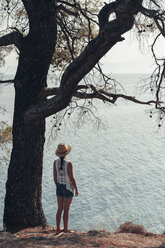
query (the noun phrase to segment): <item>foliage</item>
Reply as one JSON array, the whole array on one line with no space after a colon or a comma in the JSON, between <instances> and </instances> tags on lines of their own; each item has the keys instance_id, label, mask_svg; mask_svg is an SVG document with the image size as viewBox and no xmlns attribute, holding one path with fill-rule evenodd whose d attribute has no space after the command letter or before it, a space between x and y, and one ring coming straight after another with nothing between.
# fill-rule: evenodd
<instances>
[{"instance_id":1,"label":"foliage","mask_svg":"<svg viewBox=\"0 0 165 248\"><path fill-rule=\"evenodd\" d=\"M90 39L95 37L98 33L97 22L97 14L101 5L101 1L97 0L94 2L90 0L85 0L81 1L58 1L59 3L57 10L57 14L58 32L56 48L54 55L52 58L52 73L55 69L58 70L63 70L67 64L74 60L82 51ZM0 21L4 23L3 28L0 32L1 36L10 32L13 30L18 30L24 36L28 35L29 29L29 25L28 16L24 7L21 0L13 1L15 0L3 0L0 8L1 12ZM3 48L3 57L7 56L8 54L7 50ZM14 49L18 52L17 48L13 46L9 48Z\"/></svg>"},{"instance_id":2,"label":"foliage","mask_svg":"<svg viewBox=\"0 0 165 248\"><path fill-rule=\"evenodd\" d=\"M0 124L0 148L1 152L0 152L2 157L2 161L5 161L7 163L9 158L10 150L10 145L12 141L12 127L7 125L7 122L3 121L1 121Z\"/></svg>"},{"instance_id":3,"label":"foliage","mask_svg":"<svg viewBox=\"0 0 165 248\"><path fill-rule=\"evenodd\" d=\"M145 230L144 226L136 224L134 224L131 222L126 222L122 224L121 224L119 228L118 232L127 233L131 233L142 234L146 234L147 231Z\"/></svg>"},{"instance_id":4,"label":"foliage","mask_svg":"<svg viewBox=\"0 0 165 248\"><path fill-rule=\"evenodd\" d=\"M75 60L84 49L90 40L96 37L99 31L98 15L99 11L102 6L102 2L99 0L94 1L90 0L85 0L81 1L77 0L71 0L67 1L57 0L57 25L58 31L56 49L52 58L51 73L55 79L57 70L64 71L67 65ZM158 93L160 92L159 81L164 82L161 78L161 74L164 70L164 59L157 56L154 48L161 35L163 35L164 15L164 4L162 0L157 1L153 0L143 0L143 7L136 16L135 19L134 32L137 39L144 45L148 46L148 39L152 36L153 42L151 47L155 61L156 67L151 78L151 85L153 85L152 90ZM3 27L0 32L1 36L8 33L12 30L18 30L25 37L29 31L29 25L28 16L21 0L13 1L15 0L3 0L1 4L1 13L0 20ZM1 60L1 64L4 64L4 57L10 53L13 48L19 53L16 47L13 46L0 50ZM157 94L156 101L159 102L162 100L162 94ZM160 112L164 111L164 107L162 108L156 104L156 108L159 108ZM115 13L110 13L109 20L111 16L115 17ZM159 77L155 78L157 74Z\"/></svg>"},{"instance_id":5,"label":"foliage","mask_svg":"<svg viewBox=\"0 0 165 248\"><path fill-rule=\"evenodd\" d=\"M89 41L94 39L99 33L99 12L103 5L100 0L93 1L91 0L85 0L81 1L77 0L68 0L70 1L57 0L57 42L55 51L52 59L52 63L49 71L53 82L59 86L62 74L58 74L59 71L63 73L69 64L71 64L82 52L87 45ZM155 107L157 111L151 111L159 113L159 118L164 118L165 107L164 104L164 94L162 94L164 87L164 58L159 57L155 48L160 37L164 37L165 35L164 27L165 13L165 7L162 0L154 1L156 0L143 0L143 6L135 17L135 24L132 30L134 30L134 34L141 44L141 50L144 47L148 47L148 40L152 40L152 44L150 48L152 51L155 64L155 69L148 81L146 89L153 93L153 101L155 101ZM0 20L3 24L0 33L1 36L11 32L13 30L17 30L25 37L29 34L29 22L27 13L21 0L13 1L15 0L3 0L0 9L1 11ZM97 65L92 75L96 75L96 71L102 75L102 90L105 90L105 85L108 83L113 92L116 91L117 82L106 76L102 70L100 65ZM2 66L5 61L5 56L11 52L11 49L15 49L19 56L18 48L14 45L1 48L0 52L1 62ZM112 20L116 17L116 12L110 11L108 19ZM89 74L83 80L83 85L88 85L88 76L91 78ZM97 78L95 78L92 83L94 86ZM89 103L84 107L89 108ZM97 86L95 90L99 90ZM110 4L106 4L105 7L109 5ZM113 1L109 1L111 4ZM60 75L58 78L57 74Z\"/></svg>"},{"instance_id":6,"label":"foliage","mask_svg":"<svg viewBox=\"0 0 165 248\"><path fill-rule=\"evenodd\" d=\"M90 41L94 39L99 33L99 12L101 8L103 8L101 0L91 1L93 0L85 0L81 1L77 0L68 0L70 1L57 0L57 42L50 69L51 80L59 86L62 74L58 74L57 71L64 72L67 66L73 62L81 53ZM150 78L145 82L144 89L146 91L150 91L153 95L153 101L147 102L146 104L155 103L155 109L153 108L150 113L151 118L154 113L159 114L159 126L161 126L163 122L165 114L164 96L163 92L164 86L165 59L158 56L155 47L160 37L165 36L164 26L165 14L165 7L162 0L143 0L143 6L135 17L135 24L132 30L133 30L134 34L141 44L141 48L148 46L148 39L152 40L152 44L150 47L152 51L154 60L156 66ZM109 76L105 75L101 68L101 64L97 64L94 68L82 81L83 89L81 89L81 97L84 93L84 100L79 101L79 97L73 96L72 101L68 107L63 112L57 113L52 117L55 121L53 126L58 130L62 120L73 113L78 112L77 119L80 123L82 119L86 119L86 113L94 117L98 123L100 122L99 118L94 114L95 105L92 98L88 99L88 95L92 95L93 91L97 93L93 98L99 98L106 102L114 103L118 97L122 97L128 100L133 100L135 99L122 95L116 95L119 91L119 83L117 82ZM0 19L3 27L0 32L1 36L9 33L13 30L18 31L25 37L29 34L29 22L27 13L21 0L3 0L0 7L1 12ZM17 47L13 45L5 47L0 47L0 61L1 65L4 65L6 56L14 49L15 49L19 56L19 51ZM108 17L109 21L114 19L116 15L116 12L111 11ZM102 82L98 87L96 81ZM111 100L107 97L112 97L112 100ZM106 3L105 7L109 5ZM139 103L141 101L134 101ZM108 1L111 3L114 1Z\"/></svg>"}]
</instances>

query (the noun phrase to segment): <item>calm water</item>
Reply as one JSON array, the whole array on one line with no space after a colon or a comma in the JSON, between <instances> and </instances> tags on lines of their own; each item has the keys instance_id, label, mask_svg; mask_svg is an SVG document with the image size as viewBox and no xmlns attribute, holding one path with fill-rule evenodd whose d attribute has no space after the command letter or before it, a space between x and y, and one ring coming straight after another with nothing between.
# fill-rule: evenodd
<instances>
[{"instance_id":1,"label":"calm water","mask_svg":"<svg viewBox=\"0 0 165 248\"><path fill-rule=\"evenodd\" d=\"M156 118L151 119L146 111L150 109L149 107L121 101L116 106L108 107L100 103L98 115L103 119L105 125L103 129L98 130L91 124L85 124L77 129L70 124L66 128L63 124L58 136L46 142L44 158L43 185L43 196L42 198L44 211L49 223L55 225L55 217L57 208L55 190L52 175L52 165L55 158L54 152L58 143L62 141L69 143L72 147L72 152L67 156L72 161L74 168L74 172L79 190L79 197L73 199L70 214L70 228L78 230L84 230L93 228L98 229L106 229L112 231L116 230L120 224L126 221L131 221L135 223L144 225L147 230L157 233L163 232L165 228L165 158L164 151L165 141L164 128L158 129L157 126ZM5 185L7 170L7 166L0 164L0 224L2 227L3 204L5 189ZM117 75L124 82L129 93L132 93L132 86L143 75ZM12 104L11 89L6 88L1 98L8 107L9 111L5 117L1 116L3 118L10 119L12 110L11 105ZM48 119L47 123L48 131L50 124Z\"/></svg>"}]
</instances>

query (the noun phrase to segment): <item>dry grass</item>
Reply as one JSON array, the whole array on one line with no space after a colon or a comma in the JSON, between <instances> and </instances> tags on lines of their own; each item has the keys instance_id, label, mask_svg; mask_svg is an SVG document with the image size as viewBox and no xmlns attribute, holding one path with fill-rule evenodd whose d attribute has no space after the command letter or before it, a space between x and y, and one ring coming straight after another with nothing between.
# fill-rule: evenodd
<instances>
[{"instance_id":1,"label":"dry grass","mask_svg":"<svg viewBox=\"0 0 165 248\"><path fill-rule=\"evenodd\" d=\"M9 159L10 151L11 153L10 148L10 144L12 141L12 127L7 125L7 122L3 121L0 121L0 152L1 160L0 164L2 161L7 164Z\"/></svg>"},{"instance_id":2,"label":"dry grass","mask_svg":"<svg viewBox=\"0 0 165 248\"><path fill-rule=\"evenodd\" d=\"M4 122L0 122L0 145L3 145L4 143L8 143L12 141L12 127L10 126L6 126L8 125Z\"/></svg>"},{"instance_id":3,"label":"dry grass","mask_svg":"<svg viewBox=\"0 0 165 248\"><path fill-rule=\"evenodd\" d=\"M119 228L118 232L125 233L132 233L139 234L143 234L143 235L147 233L146 229L141 225L134 224L131 222L126 222L122 224L119 226Z\"/></svg>"},{"instance_id":4,"label":"dry grass","mask_svg":"<svg viewBox=\"0 0 165 248\"><path fill-rule=\"evenodd\" d=\"M165 235L155 234L151 236L141 235L133 233L112 233L106 232L101 231L91 230L87 232L78 232L74 231L70 233L62 233L55 235L56 232L54 228L50 226L48 229L43 229L42 227L30 228L25 229L18 232L14 234L12 234L5 232L0 232L0 248L16 248L20 247L33 248L77 248L92 248L96 247L105 248L109 247L122 248L157 248L165 248L162 243L164 241Z\"/></svg>"}]
</instances>

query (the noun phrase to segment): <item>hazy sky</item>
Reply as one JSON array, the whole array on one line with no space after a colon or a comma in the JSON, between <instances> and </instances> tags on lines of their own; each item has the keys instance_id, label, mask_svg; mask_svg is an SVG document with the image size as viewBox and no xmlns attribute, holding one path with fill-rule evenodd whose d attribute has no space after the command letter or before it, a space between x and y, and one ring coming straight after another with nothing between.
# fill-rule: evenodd
<instances>
[{"instance_id":1,"label":"hazy sky","mask_svg":"<svg viewBox=\"0 0 165 248\"><path fill-rule=\"evenodd\" d=\"M101 62L106 73L149 73L153 71L154 67L154 61L152 57L152 55L149 48L151 44L151 40L150 40L143 45L141 50L140 47L139 43L135 38L135 37L128 32L125 36L125 40L116 44L101 61ZM11 74L15 73L17 65L17 60L13 57L15 56L10 56L7 58L7 62L5 68L1 69L0 72L6 72L7 74ZM157 46L157 52L160 56L164 56L165 58L165 38L161 39Z\"/></svg>"},{"instance_id":2,"label":"hazy sky","mask_svg":"<svg viewBox=\"0 0 165 248\"><path fill-rule=\"evenodd\" d=\"M123 73L149 73L153 71L155 64L154 66L154 61L150 48L152 41L151 39L145 40L141 44L137 41L135 37L133 38L128 32L125 36L125 40L116 44L101 61L104 65L104 68L106 72ZM163 37L158 43L155 49L157 54L162 58L163 56L165 59L165 40Z\"/></svg>"}]
</instances>

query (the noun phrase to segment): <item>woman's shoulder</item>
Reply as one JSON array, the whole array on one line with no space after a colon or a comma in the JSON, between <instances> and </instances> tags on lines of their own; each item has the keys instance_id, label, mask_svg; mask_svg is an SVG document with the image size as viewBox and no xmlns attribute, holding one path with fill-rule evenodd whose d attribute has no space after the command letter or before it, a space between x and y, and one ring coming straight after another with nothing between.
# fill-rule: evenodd
<instances>
[{"instance_id":1,"label":"woman's shoulder","mask_svg":"<svg viewBox=\"0 0 165 248\"><path fill-rule=\"evenodd\" d=\"M54 160L54 166L57 162L58 164L59 159L55 159L57 160Z\"/></svg>"},{"instance_id":2,"label":"woman's shoulder","mask_svg":"<svg viewBox=\"0 0 165 248\"><path fill-rule=\"evenodd\" d=\"M71 168L72 168L72 162L68 160L64 160L68 163L67 164L68 169Z\"/></svg>"},{"instance_id":3,"label":"woman's shoulder","mask_svg":"<svg viewBox=\"0 0 165 248\"><path fill-rule=\"evenodd\" d=\"M68 165L71 166L72 166L72 162L68 160L65 160Z\"/></svg>"}]
</instances>

